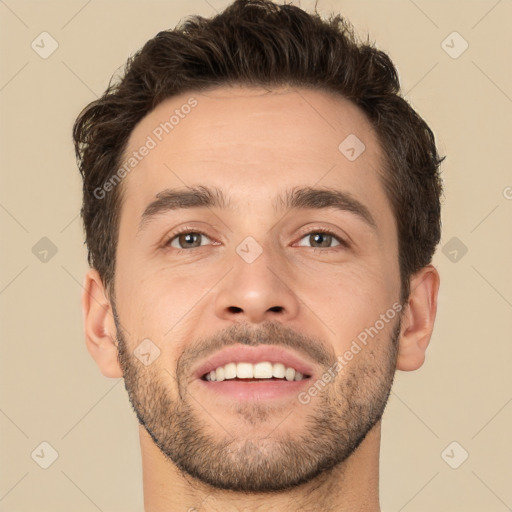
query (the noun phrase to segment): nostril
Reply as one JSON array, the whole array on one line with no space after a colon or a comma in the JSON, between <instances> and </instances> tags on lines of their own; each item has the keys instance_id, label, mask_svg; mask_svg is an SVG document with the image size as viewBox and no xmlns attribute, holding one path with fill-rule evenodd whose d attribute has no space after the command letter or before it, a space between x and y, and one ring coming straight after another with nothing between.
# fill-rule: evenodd
<instances>
[{"instance_id":1,"label":"nostril","mask_svg":"<svg viewBox=\"0 0 512 512\"><path fill-rule=\"evenodd\" d=\"M242 312L242 309L238 307L232 306L231 306L227 309L231 312L234 313L238 313Z\"/></svg>"}]
</instances>

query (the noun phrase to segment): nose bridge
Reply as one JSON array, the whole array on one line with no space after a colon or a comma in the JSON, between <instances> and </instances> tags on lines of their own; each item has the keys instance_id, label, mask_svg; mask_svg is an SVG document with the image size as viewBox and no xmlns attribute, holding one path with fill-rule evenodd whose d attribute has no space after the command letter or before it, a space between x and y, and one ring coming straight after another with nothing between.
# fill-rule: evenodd
<instances>
[{"instance_id":1,"label":"nose bridge","mask_svg":"<svg viewBox=\"0 0 512 512\"><path fill-rule=\"evenodd\" d=\"M286 264L277 247L268 240L262 241L263 233L260 238L262 244L254 237L250 235L243 239L236 247L230 263L232 270L220 285L220 289L217 295L215 308L217 315L223 318L235 319L256 323L269 319L290 319L298 314L299 304L287 277Z\"/></svg>"}]
</instances>

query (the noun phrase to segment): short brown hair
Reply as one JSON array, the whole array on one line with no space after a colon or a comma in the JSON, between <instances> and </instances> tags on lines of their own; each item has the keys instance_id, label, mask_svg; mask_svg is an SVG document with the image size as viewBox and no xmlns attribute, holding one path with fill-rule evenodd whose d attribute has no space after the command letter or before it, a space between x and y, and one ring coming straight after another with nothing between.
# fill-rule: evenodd
<instances>
[{"instance_id":1,"label":"short brown hair","mask_svg":"<svg viewBox=\"0 0 512 512\"><path fill-rule=\"evenodd\" d=\"M83 178L83 202L81 213L84 222L89 264L98 271L108 291L113 285L122 190L120 185L100 199L95 192L109 180L120 164L130 135L136 124L162 101L178 94L231 84L270 87L288 85L335 92L357 105L372 123L382 147L386 161L382 181L397 223L399 246L399 262L403 301L410 295L410 276L430 262L441 237L440 198L443 189L438 169L442 160L437 153L434 135L426 123L401 96L397 72L388 55L369 42L359 42L350 24L339 13L324 21L317 12L310 14L293 5L278 5L268 0L235 0L229 7L211 19L192 15L174 29L160 32L128 60L121 79L109 85L103 96L89 104L79 115L73 127L73 135L78 164Z\"/></svg>"}]
</instances>

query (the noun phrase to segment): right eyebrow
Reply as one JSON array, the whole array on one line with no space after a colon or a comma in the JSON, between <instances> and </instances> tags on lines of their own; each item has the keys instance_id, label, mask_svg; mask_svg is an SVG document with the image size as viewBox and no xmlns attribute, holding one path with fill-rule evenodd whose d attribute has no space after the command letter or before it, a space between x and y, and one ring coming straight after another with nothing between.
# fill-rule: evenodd
<instances>
[{"instance_id":1,"label":"right eyebrow","mask_svg":"<svg viewBox=\"0 0 512 512\"><path fill-rule=\"evenodd\" d=\"M229 207L229 203L221 190L215 187L197 186L189 187L185 190L179 189L166 189L155 195L156 199L149 204L145 209L141 217L139 224L138 233L145 229L151 220L157 216L171 210L191 208L209 208L216 207L225 209Z\"/></svg>"}]
</instances>

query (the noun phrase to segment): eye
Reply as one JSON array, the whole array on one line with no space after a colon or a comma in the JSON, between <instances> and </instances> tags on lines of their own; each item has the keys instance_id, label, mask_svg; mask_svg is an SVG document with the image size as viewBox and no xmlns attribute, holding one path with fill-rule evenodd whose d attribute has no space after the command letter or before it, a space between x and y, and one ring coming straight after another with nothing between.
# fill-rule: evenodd
<instances>
[{"instance_id":1,"label":"eye","mask_svg":"<svg viewBox=\"0 0 512 512\"><path fill-rule=\"evenodd\" d=\"M164 243L164 247L171 247L179 251L199 248L209 243L201 243L205 239L211 242L212 240L204 233L200 231L187 228L182 231L176 232ZM315 249L329 249L340 246L349 247L348 243L329 230L317 229L302 236L300 240L306 239L312 245L297 244L301 246L311 247Z\"/></svg>"},{"instance_id":2,"label":"eye","mask_svg":"<svg viewBox=\"0 0 512 512\"><path fill-rule=\"evenodd\" d=\"M318 229L314 231L311 231L302 237L301 240L306 239L310 242L309 247L318 248L330 248L340 246L348 247L348 244L342 239L333 233L327 230L320 230ZM332 242L336 242L335 246L331 246ZM300 246L304 246L303 244L299 244Z\"/></svg>"},{"instance_id":3,"label":"eye","mask_svg":"<svg viewBox=\"0 0 512 512\"><path fill-rule=\"evenodd\" d=\"M190 229L175 234L165 243L165 247L172 247L178 249L192 249L208 244L201 244L201 238L205 238L211 240L205 234L199 231Z\"/></svg>"}]
</instances>

